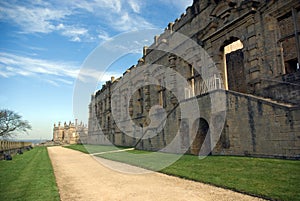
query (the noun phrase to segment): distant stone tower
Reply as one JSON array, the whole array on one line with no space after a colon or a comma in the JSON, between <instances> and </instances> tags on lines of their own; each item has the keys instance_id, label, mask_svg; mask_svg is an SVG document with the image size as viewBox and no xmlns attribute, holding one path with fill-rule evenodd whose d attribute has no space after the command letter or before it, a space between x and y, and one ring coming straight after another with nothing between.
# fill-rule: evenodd
<instances>
[{"instance_id":1,"label":"distant stone tower","mask_svg":"<svg viewBox=\"0 0 300 201\"><path fill-rule=\"evenodd\" d=\"M58 144L74 144L85 143L87 134L87 127L81 122L79 125L77 122L77 118L75 121L75 124L70 121L68 125L66 122L65 122L63 126L62 126L60 121L57 126L54 123L53 132L53 141Z\"/></svg>"}]
</instances>

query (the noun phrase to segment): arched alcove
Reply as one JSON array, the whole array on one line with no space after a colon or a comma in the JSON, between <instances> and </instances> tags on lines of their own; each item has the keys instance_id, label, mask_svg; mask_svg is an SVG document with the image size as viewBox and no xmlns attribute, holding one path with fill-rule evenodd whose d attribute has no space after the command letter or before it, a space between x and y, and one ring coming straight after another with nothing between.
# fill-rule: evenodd
<instances>
[{"instance_id":1,"label":"arched alcove","mask_svg":"<svg viewBox=\"0 0 300 201\"><path fill-rule=\"evenodd\" d=\"M198 155L200 151L201 147L202 147L209 130L209 125L207 121L203 118L198 118L193 124L193 130L192 128L193 133L195 136L194 140L191 147L191 153L195 155ZM209 143L205 146L210 148L210 140L208 140L207 143Z\"/></svg>"}]
</instances>

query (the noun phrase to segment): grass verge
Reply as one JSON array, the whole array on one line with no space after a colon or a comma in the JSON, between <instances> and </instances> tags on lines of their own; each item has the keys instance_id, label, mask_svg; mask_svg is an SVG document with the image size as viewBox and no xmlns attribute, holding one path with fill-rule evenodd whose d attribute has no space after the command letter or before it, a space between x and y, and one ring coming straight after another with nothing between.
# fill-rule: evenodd
<instances>
[{"instance_id":1,"label":"grass verge","mask_svg":"<svg viewBox=\"0 0 300 201\"><path fill-rule=\"evenodd\" d=\"M221 156L210 156L200 160L197 156L185 155L174 163L159 171L163 173L206 183L225 188L231 189L236 191L271 199L278 200L283 200L300 201L300 193L299 189L300 183L300 161L273 159L259 158L243 157ZM148 169L153 169L167 159L175 159L171 156L177 157L177 155L164 153L150 154L151 152L134 150L125 152L111 153L99 155L101 157L130 164ZM87 146L95 147L92 149L105 150L114 149L113 147L89 145ZM81 145L75 145L69 148L80 150L85 147Z\"/></svg>"},{"instance_id":2,"label":"grass verge","mask_svg":"<svg viewBox=\"0 0 300 201\"><path fill-rule=\"evenodd\" d=\"M120 147L112 146L108 146L88 145L67 145L66 148L68 148L80 151L84 153L91 154L96 153L100 153L105 152L114 151L122 149L125 149L129 147Z\"/></svg>"},{"instance_id":3,"label":"grass verge","mask_svg":"<svg viewBox=\"0 0 300 201\"><path fill-rule=\"evenodd\" d=\"M29 151L25 152L21 155L14 156L12 161L0 161L0 197L2 201L12 201L10 200L19 201L33 201L59 201L60 199L54 175L52 166L48 154L46 147L36 147Z\"/></svg>"}]
</instances>

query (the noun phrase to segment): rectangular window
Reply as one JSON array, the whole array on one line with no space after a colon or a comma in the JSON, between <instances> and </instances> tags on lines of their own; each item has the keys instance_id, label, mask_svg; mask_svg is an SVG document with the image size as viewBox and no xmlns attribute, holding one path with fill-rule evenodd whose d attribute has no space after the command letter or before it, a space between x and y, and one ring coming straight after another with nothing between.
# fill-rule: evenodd
<instances>
[{"instance_id":1,"label":"rectangular window","mask_svg":"<svg viewBox=\"0 0 300 201\"><path fill-rule=\"evenodd\" d=\"M281 37L279 40L280 43L282 48L282 57L284 66L283 70L284 72L282 73L287 74L294 73L299 70L300 53L300 49L299 38L300 32L299 28L300 24L300 14L298 10L292 9L292 11L283 16L279 18L278 19L278 23L280 31Z\"/></svg>"},{"instance_id":2,"label":"rectangular window","mask_svg":"<svg viewBox=\"0 0 300 201\"><path fill-rule=\"evenodd\" d=\"M163 91L161 90L157 93L160 93L158 94L159 98L159 105L163 106Z\"/></svg>"}]
</instances>

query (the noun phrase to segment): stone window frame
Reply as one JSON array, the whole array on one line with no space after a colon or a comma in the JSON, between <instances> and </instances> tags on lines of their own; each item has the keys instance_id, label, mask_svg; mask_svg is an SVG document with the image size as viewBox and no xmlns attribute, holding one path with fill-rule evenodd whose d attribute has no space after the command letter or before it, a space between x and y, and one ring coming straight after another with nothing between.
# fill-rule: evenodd
<instances>
[{"instance_id":1,"label":"stone window frame","mask_svg":"<svg viewBox=\"0 0 300 201\"><path fill-rule=\"evenodd\" d=\"M281 31L279 28L280 38L278 39L278 43L280 47L281 60L282 64L282 70L283 74L287 74L294 73L300 70L300 32L299 28L300 28L297 23L299 21L298 16L300 12L300 8L296 9L297 8L291 8L289 11L279 16L276 16L278 25L279 25L280 21L290 17L292 18L293 28L294 26L293 34L286 35L282 35ZM292 60L285 61L284 54L283 43L286 39L287 40L292 38L295 38L296 46L296 54L297 54L295 59L297 60L297 65L296 69L290 72L287 72L286 66L286 62L288 62Z\"/></svg>"},{"instance_id":2,"label":"stone window frame","mask_svg":"<svg viewBox=\"0 0 300 201\"><path fill-rule=\"evenodd\" d=\"M227 45L222 46L223 59L224 77L224 84L225 90L230 90L228 84L228 70L226 58L226 54L230 54L230 53L238 50L242 50L246 47L245 46L243 42L240 38L235 37L231 37L230 39L230 43L226 44ZM244 54L244 51L243 52Z\"/></svg>"}]
</instances>

